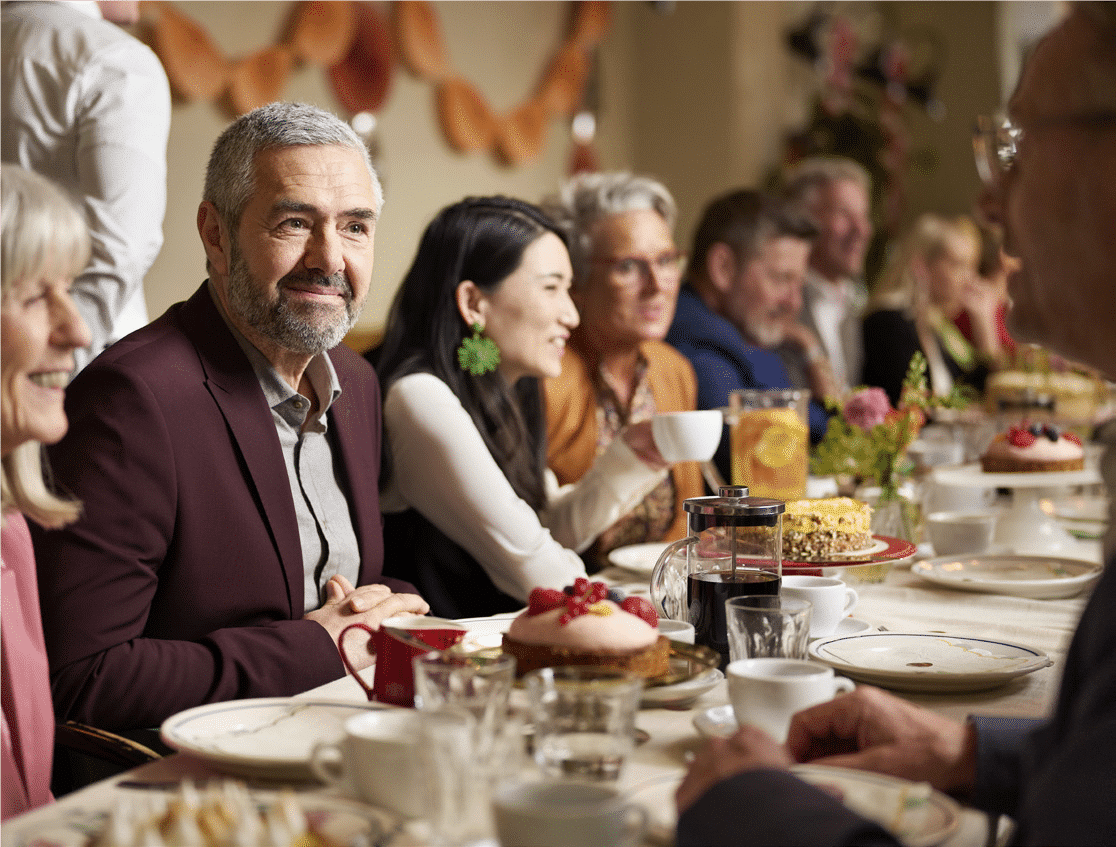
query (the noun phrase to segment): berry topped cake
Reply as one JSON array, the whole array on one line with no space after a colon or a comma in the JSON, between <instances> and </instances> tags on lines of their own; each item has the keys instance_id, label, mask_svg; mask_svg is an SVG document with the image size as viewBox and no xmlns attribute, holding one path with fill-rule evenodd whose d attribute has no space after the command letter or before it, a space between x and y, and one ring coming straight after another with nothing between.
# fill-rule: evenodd
<instances>
[{"instance_id":1,"label":"berry topped cake","mask_svg":"<svg viewBox=\"0 0 1116 847\"><path fill-rule=\"evenodd\" d=\"M998 434L981 458L982 469L986 472L1041 472L1081 470L1084 466L1084 452L1080 438L1073 434L1063 432L1053 425L1036 423L1010 427L1007 432Z\"/></svg>"},{"instance_id":2,"label":"berry topped cake","mask_svg":"<svg viewBox=\"0 0 1116 847\"><path fill-rule=\"evenodd\" d=\"M669 669L670 642L658 632L658 616L652 605L644 598L633 596L626 597L602 583L580 578L563 590L538 588L531 592L527 609L513 620L503 639L503 650L517 658L517 676L539 668L569 665L590 665L619 668L647 678L665 674Z\"/></svg>"}]
</instances>

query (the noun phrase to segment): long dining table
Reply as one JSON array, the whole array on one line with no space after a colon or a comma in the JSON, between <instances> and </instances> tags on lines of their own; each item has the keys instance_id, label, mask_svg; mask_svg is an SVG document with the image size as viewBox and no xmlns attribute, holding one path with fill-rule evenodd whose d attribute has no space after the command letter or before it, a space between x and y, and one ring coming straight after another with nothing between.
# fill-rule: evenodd
<instances>
[{"instance_id":1,"label":"long dining table","mask_svg":"<svg viewBox=\"0 0 1116 847\"><path fill-rule=\"evenodd\" d=\"M961 720L971 714L1042 717L1051 710L1070 640L1088 593L1064 599L1037 600L1005 595L959 591L929 583L911 571L909 562L894 564L881 582L864 582L848 576L860 597L853 614L877 629L894 632L936 632L997 639L1041 649L1053 660L1051 665L990 690L966 693L898 693L936 712ZM728 703L727 685L722 681L683 707L641 709L637 723L648 739L637 747L620 776L619 787L647 811L650 823L645 840L646 845L671 845L675 821L673 795L693 754L706 742L693 720L711 709ZM52 804L5 822L0 832L3 847L40 847L86 843L76 834L71 841L56 837L58 833L88 833L112 806L144 784L160 789L186 779L205 781L225 776L212 762L179 752L64 796ZM956 830L942 843L947 847L979 847L996 841L996 829L985 815L963 807ZM347 676L301 694L299 698L363 702L367 698L355 679ZM427 840L422 820L394 828L380 843L387 847L419 847ZM646 591L646 579L614 566L599 577L634 591ZM1099 544L1082 542L1066 556L1100 562ZM337 791L314 782L294 783L297 795L332 795ZM375 667L362 674L370 683Z\"/></svg>"}]
</instances>

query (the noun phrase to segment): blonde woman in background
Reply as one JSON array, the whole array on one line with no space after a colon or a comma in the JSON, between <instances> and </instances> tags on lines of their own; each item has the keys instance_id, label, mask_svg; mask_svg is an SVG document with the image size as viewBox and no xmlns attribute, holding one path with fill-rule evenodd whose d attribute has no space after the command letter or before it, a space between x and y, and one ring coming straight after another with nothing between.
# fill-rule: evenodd
<instances>
[{"instance_id":1,"label":"blonde woman in background","mask_svg":"<svg viewBox=\"0 0 1116 847\"><path fill-rule=\"evenodd\" d=\"M69 426L63 404L65 387L75 367L74 351L90 344L90 334L71 296L72 279L87 265L91 240L80 213L63 192L43 177L7 163L0 168L2 227L2 305L0 309L0 370L2 374L2 554L0 692L2 703L2 815L4 819L52 801L50 786L54 725L48 665L40 613L35 563L27 518L51 529L77 518L81 504L55 496L44 479L40 445L59 441Z\"/></svg>"},{"instance_id":2,"label":"blonde woman in background","mask_svg":"<svg viewBox=\"0 0 1116 847\"><path fill-rule=\"evenodd\" d=\"M999 299L994 290L979 281L977 271L981 247L979 232L971 218L926 214L918 218L894 250L871 297L863 326L865 351L864 384L882 387L896 405L911 356L920 350L927 358L930 386L935 394L948 394L956 384L970 385L979 391L1002 354L995 318ZM973 341L967 340L953 321L962 312L968 315Z\"/></svg>"}]
</instances>

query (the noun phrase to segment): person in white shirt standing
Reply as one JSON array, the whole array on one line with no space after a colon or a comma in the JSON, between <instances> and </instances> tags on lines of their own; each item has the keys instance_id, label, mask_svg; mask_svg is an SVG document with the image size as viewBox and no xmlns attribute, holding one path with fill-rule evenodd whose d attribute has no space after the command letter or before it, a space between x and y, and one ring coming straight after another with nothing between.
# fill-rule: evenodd
<instances>
[{"instance_id":1,"label":"person in white shirt standing","mask_svg":"<svg viewBox=\"0 0 1116 847\"><path fill-rule=\"evenodd\" d=\"M149 321L142 282L163 244L162 228L166 203L166 151L171 112L170 88L162 65L152 50L117 25L138 21L138 3L113 0L94 2L51 0L44 2L4 2L0 10L2 73L0 90L0 156L52 179L72 194L82 208L93 239L92 260L75 282L73 297L92 334L92 346L75 352L79 369L110 344Z\"/></svg>"},{"instance_id":2,"label":"person in white shirt standing","mask_svg":"<svg viewBox=\"0 0 1116 847\"><path fill-rule=\"evenodd\" d=\"M818 156L805 159L790 172L785 189L789 201L802 207L813 219L819 230L811 251L803 295L803 307L797 323L814 333L828 359L838 388L844 391L860 384L863 363L862 314L867 302L867 290L863 281L865 256L873 234L870 212L871 179L866 169L853 160L839 157ZM779 352L795 384L804 384L804 352L813 349L809 343L784 343Z\"/></svg>"}]
</instances>

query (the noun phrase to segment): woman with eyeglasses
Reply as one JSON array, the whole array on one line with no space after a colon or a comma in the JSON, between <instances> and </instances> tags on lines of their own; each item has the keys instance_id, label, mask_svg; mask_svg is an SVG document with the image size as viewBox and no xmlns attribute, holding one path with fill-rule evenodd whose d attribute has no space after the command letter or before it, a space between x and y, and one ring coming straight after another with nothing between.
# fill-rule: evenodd
<instances>
[{"instance_id":1,"label":"woman with eyeglasses","mask_svg":"<svg viewBox=\"0 0 1116 847\"><path fill-rule=\"evenodd\" d=\"M534 205L504 197L468 198L443 209L428 226L389 313L385 337L376 357L384 399L385 456L381 503L384 513L385 573L412 581L437 616L456 618L489 615L523 608L533 587L562 588L587 574L578 552L660 484L668 471L652 442L648 423L632 427L605 449L578 484L560 487L546 467L545 417L539 380L560 375L569 337L580 321L570 296L571 266L563 232Z\"/></svg>"},{"instance_id":2,"label":"woman with eyeglasses","mask_svg":"<svg viewBox=\"0 0 1116 847\"><path fill-rule=\"evenodd\" d=\"M687 359L663 341L673 319L679 291L684 257L674 243L675 204L668 190L655 179L613 171L573 176L544 207L568 235L574 277L571 295L581 315L581 325L572 333L560 376L546 381L548 464L563 484L580 480L595 459L620 434L657 413L696 409L696 378ZM700 467L695 463L679 463L654 491L603 533L583 555L590 570L606 565L608 552L623 545L681 538L687 529L682 501L705 494Z\"/></svg>"},{"instance_id":3,"label":"woman with eyeglasses","mask_svg":"<svg viewBox=\"0 0 1116 847\"><path fill-rule=\"evenodd\" d=\"M894 405L898 403L910 359L917 350L927 357L930 389L937 395L948 395L956 384L964 384L982 392L987 376L1003 357L995 313L1000 305L997 295L977 277L981 240L976 224L966 216L950 218L928 213L918 218L896 247L872 295L863 324L865 352L864 384L883 387ZM964 312L972 339L966 338L954 320Z\"/></svg>"}]
</instances>

